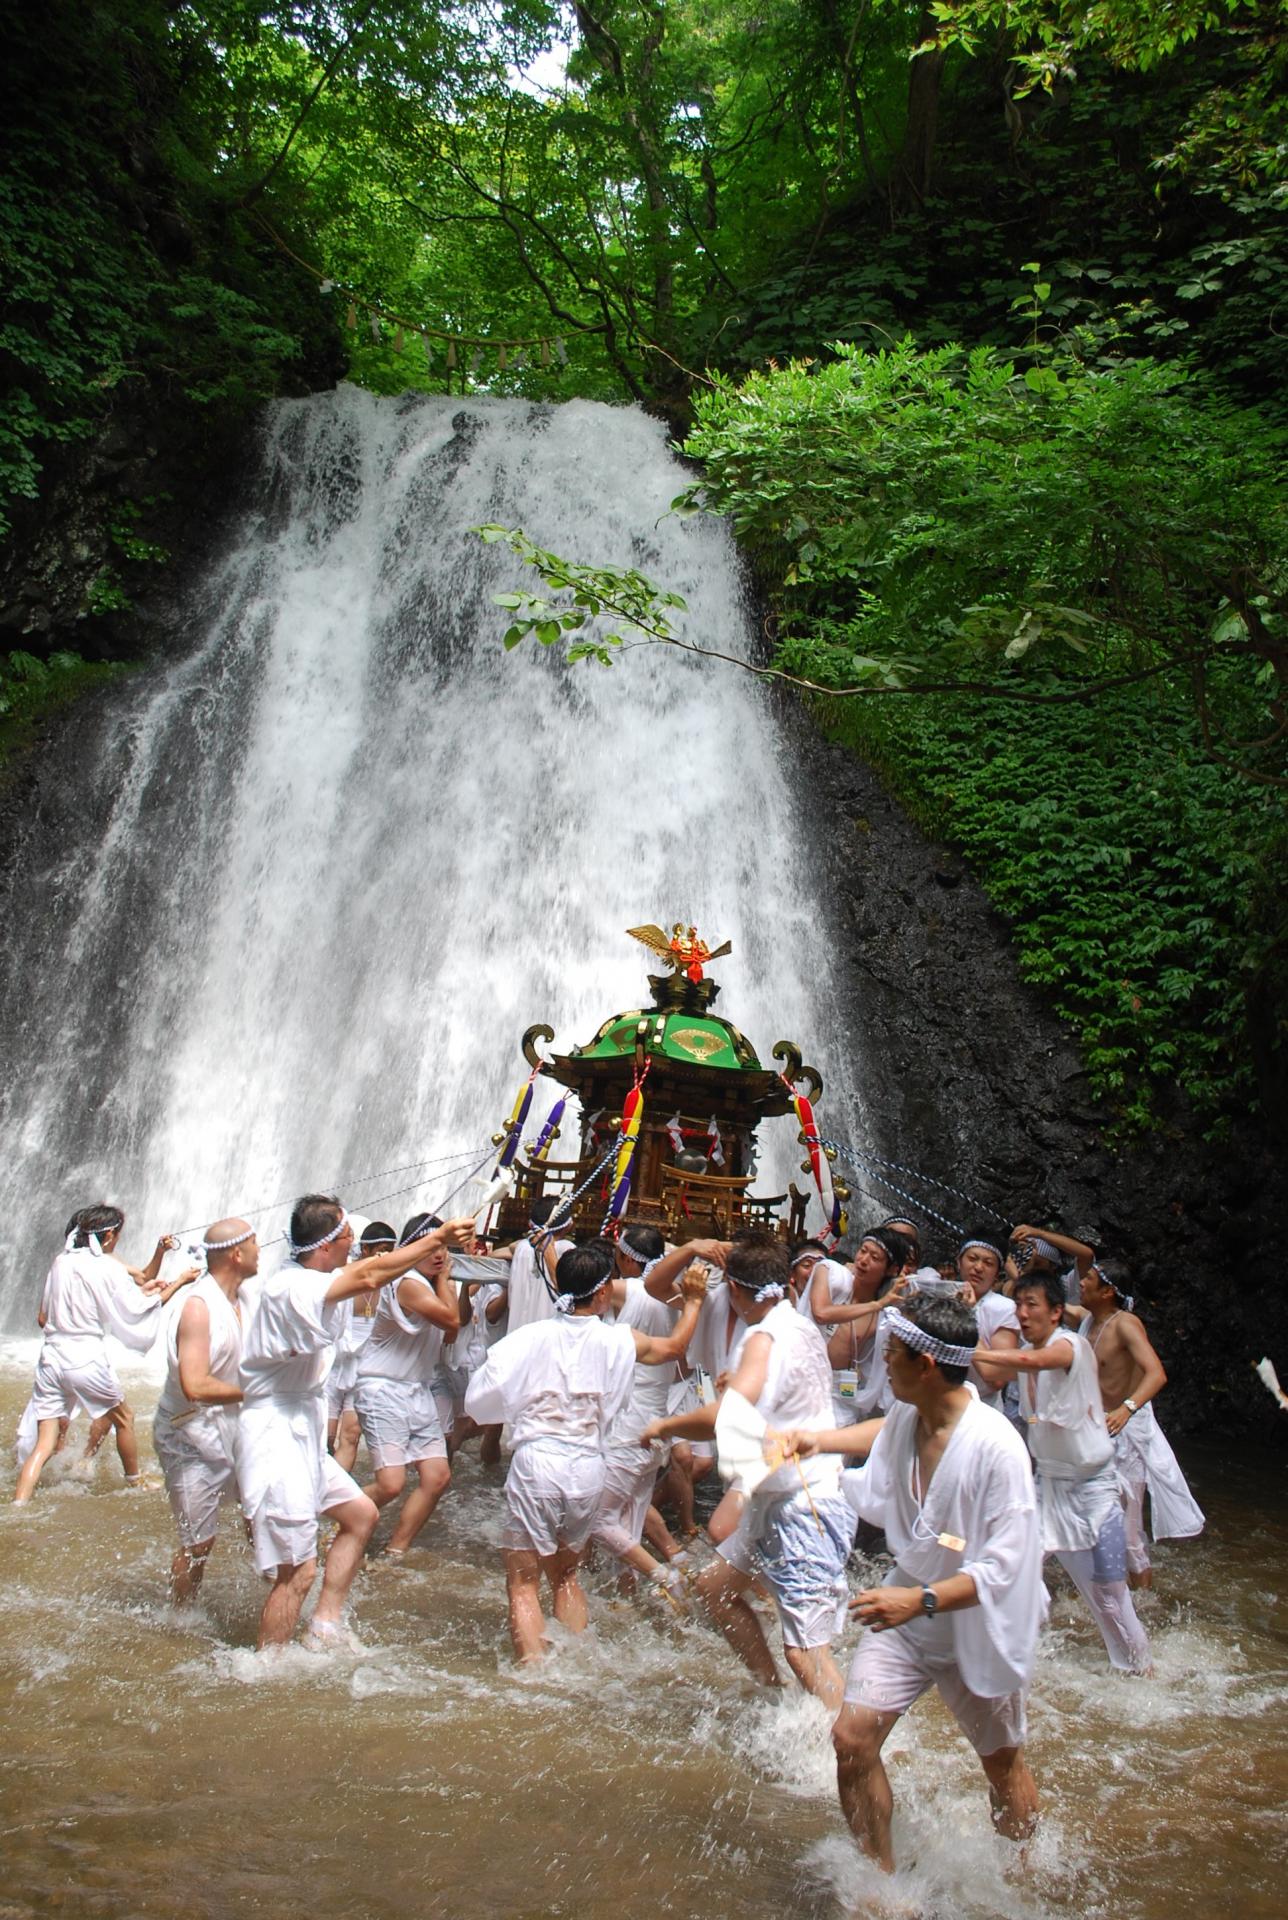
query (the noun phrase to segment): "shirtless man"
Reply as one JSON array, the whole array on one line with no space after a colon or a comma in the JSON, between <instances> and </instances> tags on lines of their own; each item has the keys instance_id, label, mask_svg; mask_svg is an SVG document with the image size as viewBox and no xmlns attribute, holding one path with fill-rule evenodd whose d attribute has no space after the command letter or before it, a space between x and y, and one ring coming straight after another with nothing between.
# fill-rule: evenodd
<instances>
[{"instance_id":1,"label":"shirtless man","mask_svg":"<svg viewBox=\"0 0 1288 1920\"><path fill-rule=\"evenodd\" d=\"M83 1405L101 1436L106 1419L115 1430L117 1448L127 1485L141 1484L133 1415L107 1353L106 1338L109 1333L139 1353L150 1350L160 1326L159 1309L184 1285L194 1280L199 1269L191 1268L167 1287L155 1291L156 1276L170 1241L160 1242L147 1269L130 1270L114 1255L126 1218L119 1208L100 1204L80 1211L69 1225L65 1246L50 1268L42 1300L44 1339L35 1377L31 1406L37 1422L36 1443L20 1469L13 1504L24 1505L31 1499L44 1466L58 1446L61 1422Z\"/></svg>"},{"instance_id":2,"label":"shirtless man","mask_svg":"<svg viewBox=\"0 0 1288 1920\"><path fill-rule=\"evenodd\" d=\"M1037 1792L1025 1759L1025 1706L1042 1614L1041 1555L1031 1474L1023 1443L1000 1413L982 1404L966 1378L976 1339L976 1314L963 1299L915 1295L890 1315L887 1360L894 1404L888 1417L827 1433L788 1436L802 1458L820 1451L870 1455L864 1468L846 1476L848 1497L864 1518L884 1531L897 1561L880 1587L861 1591L850 1604L867 1630L856 1651L833 1732L841 1805L860 1848L888 1873L895 1866L890 1834L893 1797L880 1753L897 1720L933 1685L977 1752L988 1782L994 1825L1007 1839L1024 1840L1035 1830Z\"/></svg>"},{"instance_id":3,"label":"shirtless man","mask_svg":"<svg viewBox=\"0 0 1288 1920\"><path fill-rule=\"evenodd\" d=\"M261 1615L259 1648L283 1646L290 1640L315 1573L319 1519L325 1512L339 1527L326 1557L321 1593L310 1624L308 1644L318 1651L340 1643L343 1606L377 1519L376 1506L326 1452L325 1378L341 1304L396 1281L440 1246L467 1245L473 1234L472 1220L454 1220L399 1249L347 1263L354 1235L342 1205L332 1196L308 1194L294 1205L289 1232L290 1258L262 1284L244 1336L240 1381L244 1396L237 1443L238 1480L258 1569L272 1584Z\"/></svg>"},{"instance_id":4,"label":"shirtless man","mask_svg":"<svg viewBox=\"0 0 1288 1920\"><path fill-rule=\"evenodd\" d=\"M602 1324L611 1298L612 1249L594 1244L567 1249L556 1268L559 1309L554 1318L520 1328L495 1345L466 1392L466 1412L481 1425L511 1421L515 1445L506 1484L508 1520L502 1537L511 1638L520 1663L537 1661L546 1649L539 1583L544 1574L550 1586L555 1618L572 1633L584 1631L589 1615L576 1571L596 1520L604 1484L606 1438L631 1395L636 1364L668 1367L681 1357L695 1327L706 1285L705 1270L695 1264L682 1277L683 1310L672 1334L663 1340L630 1327Z\"/></svg>"},{"instance_id":5,"label":"shirtless man","mask_svg":"<svg viewBox=\"0 0 1288 1920\"><path fill-rule=\"evenodd\" d=\"M1166 1384L1166 1373L1140 1319L1133 1313L1126 1272L1119 1263L1106 1259L1088 1266L1081 1279L1081 1307L1067 1309L1095 1353L1108 1431L1114 1439L1119 1476L1126 1496L1125 1522L1128 1582L1132 1590L1152 1588L1153 1578L1144 1519L1144 1496L1150 1495L1152 1532L1155 1538L1193 1537L1202 1531L1205 1516L1195 1502L1171 1448L1155 1418L1152 1402Z\"/></svg>"},{"instance_id":6,"label":"shirtless man","mask_svg":"<svg viewBox=\"0 0 1288 1920\"><path fill-rule=\"evenodd\" d=\"M243 1282L258 1272L259 1248L255 1230L244 1219L228 1218L208 1227L203 1243L207 1265L167 1332L167 1377L155 1413L153 1435L180 1541L171 1569L171 1600L177 1608L195 1602L214 1542L220 1504L237 1498L235 1429L242 1393L238 1378L242 1339L239 1293Z\"/></svg>"},{"instance_id":7,"label":"shirtless man","mask_svg":"<svg viewBox=\"0 0 1288 1920\"><path fill-rule=\"evenodd\" d=\"M1103 1409L1095 1356L1086 1340L1063 1329L1064 1291L1061 1279L1050 1273L1018 1281L1015 1305L1026 1347L1011 1353L978 1347L974 1363L985 1378L1019 1374L1021 1403L1036 1471L1044 1553L1054 1552L1092 1612L1114 1669L1143 1677L1153 1673L1149 1641L1134 1611L1126 1581L1125 1530L1114 1447Z\"/></svg>"},{"instance_id":8,"label":"shirtless man","mask_svg":"<svg viewBox=\"0 0 1288 1920\"><path fill-rule=\"evenodd\" d=\"M698 1582L698 1591L712 1620L758 1681L773 1688L782 1684L774 1656L746 1596L758 1575L767 1583L777 1607L787 1663L801 1685L834 1709L840 1705L843 1684L829 1648L843 1618L846 1593L843 1571L854 1539L854 1522L830 1464L819 1460L800 1467L794 1460L775 1469L744 1504L740 1520ZM735 1242L724 1265L729 1299L746 1332L734 1350L728 1385L755 1406L772 1428L822 1432L833 1424L831 1373L823 1337L796 1309L789 1296L787 1257L779 1245ZM712 1406L652 1422L641 1439L714 1433L718 1408Z\"/></svg>"}]
</instances>

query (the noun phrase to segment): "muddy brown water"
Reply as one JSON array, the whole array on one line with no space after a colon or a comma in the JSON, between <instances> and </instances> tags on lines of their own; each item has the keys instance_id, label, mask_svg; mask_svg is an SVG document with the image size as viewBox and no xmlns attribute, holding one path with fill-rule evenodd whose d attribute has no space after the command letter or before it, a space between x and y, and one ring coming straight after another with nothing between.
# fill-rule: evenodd
<instances>
[{"instance_id":1,"label":"muddy brown water","mask_svg":"<svg viewBox=\"0 0 1288 1920\"><path fill-rule=\"evenodd\" d=\"M260 1585L232 1526L224 1528L200 1612L181 1620L165 1604L171 1523L162 1491L126 1492L110 1445L91 1485L53 1472L28 1511L0 1511L0 1683L5 1703L0 1920L57 1913L73 1920L217 1920L239 1915L635 1920L651 1916L828 1917L850 1912L874 1882L845 1835L835 1801L825 1713L797 1693L759 1697L709 1630L617 1598L607 1573L591 1575L592 1630L581 1643L562 1642L536 1675L510 1667L499 1561L500 1481L467 1452L450 1495L405 1567L361 1576L354 1613L366 1651L321 1661L297 1649L270 1663L253 1653ZM991 1832L977 1763L936 1701L926 1700L896 1728L888 1749L896 1802L897 1890L914 1911L945 1916L1283 1916L1288 1905L1288 1615L1282 1574L1288 1540L1282 1467L1197 1449L1185 1457L1210 1524L1202 1540L1157 1549L1158 1589L1141 1606L1158 1658L1154 1682L1116 1679L1072 1593L1057 1590L1031 1699L1031 1758L1044 1800L1044 1826L1025 1863ZM12 1432L30 1380L27 1351L0 1367L0 1431ZM144 1419L156 1386L135 1376L129 1390Z\"/></svg>"}]
</instances>

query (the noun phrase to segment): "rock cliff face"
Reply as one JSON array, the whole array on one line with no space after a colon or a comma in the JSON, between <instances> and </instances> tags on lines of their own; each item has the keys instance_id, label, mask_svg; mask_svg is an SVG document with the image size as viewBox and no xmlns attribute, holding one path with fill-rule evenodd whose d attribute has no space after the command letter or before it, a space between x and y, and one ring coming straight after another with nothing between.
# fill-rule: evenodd
<instances>
[{"instance_id":1,"label":"rock cliff face","mask_svg":"<svg viewBox=\"0 0 1288 1920\"><path fill-rule=\"evenodd\" d=\"M1288 1331L1266 1305L1274 1296L1288 1221L1288 1188L1281 1157L1260 1128L1248 1123L1221 1147L1208 1146L1189 1126L1179 1089L1168 1129L1118 1153L1104 1146L1108 1117L1090 1096L1077 1048L1042 996L1019 978L1007 920L995 911L952 851L927 840L885 791L876 775L849 752L812 737L807 720L785 716L795 750L808 760L818 819L818 880L839 922L850 1057L864 1057L871 1083L864 1090L889 1157L946 1180L1017 1219L1050 1223L1128 1262L1137 1302L1170 1376L1161 1411L1169 1429L1214 1437L1251 1434L1283 1446L1288 1422L1251 1374L1263 1352L1288 1372ZM897 1208L896 1198L871 1185L869 1202L855 1201L854 1224ZM955 1196L916 1188L951 1219L971 1219ZM830 1071L843 1071L844 1047L839 1045ZM946 1227L930 1244L949 1251Z\"/></svg>"}]
</instances>

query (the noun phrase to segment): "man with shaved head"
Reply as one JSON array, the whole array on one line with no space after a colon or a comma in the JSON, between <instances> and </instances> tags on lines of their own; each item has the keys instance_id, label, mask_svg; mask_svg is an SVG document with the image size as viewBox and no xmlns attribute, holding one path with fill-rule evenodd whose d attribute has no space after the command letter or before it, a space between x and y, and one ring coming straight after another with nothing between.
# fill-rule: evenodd
<instances>
[{"instance_id":1,"label":"man with shaved head","mask_svg":"<svg viewBox=\"0 0 1288 1920\"><path fill-rule=\"evenodd\" d=\"M239 1296L243 1281L258 1273L259 1249L255 1231L245 1220L230 1218L215 1223L207 1230L200 1249L207 1263L167 1335L167 1379L157 1407L153 1433L179 1535L179 1548L172 1564L171 1594L176 1607L194 1602L215 1540L220 1504L237 1498L235 1431L242 1394L238 1376L243 1341Z\"/></svg>"}]
</instances>

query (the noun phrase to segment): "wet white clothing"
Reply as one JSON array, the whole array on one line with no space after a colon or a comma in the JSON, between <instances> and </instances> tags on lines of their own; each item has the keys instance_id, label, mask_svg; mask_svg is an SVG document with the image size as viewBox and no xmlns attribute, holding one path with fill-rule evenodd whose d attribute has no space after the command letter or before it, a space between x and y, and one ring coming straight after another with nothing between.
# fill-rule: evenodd
<instances>
[{"instance_id":1,"label":"wet white clothing","mask_svg":"<svg viewBox=\"0 0 1288 1920\"><path fill-rule=\"evenodd\" d=\"M158 1295L144 1295L120 1260L87 1248L60 1253L51 1265L41 1301L46 1325L31 1398L37 1420L70 1417L79 1405L95 1418L122 1403L124 1394L104 1342L109 1334L137 1352L149 1351L161 1326Z\"/></svg>"},{"instance_id":2,"label":"wet white clothing","mask_svg":"<svg viewBox=\"0 0 1288 1920\"><path fill-rule=\"evenodd\" d=\"M631 1395L612 1425L606 1442L611 1448L637 1447L639 1435L648 1424L667 1415L671 1390L678 1378L678 1364L648 1365L637 1362L634 1368ZM664 1339L673 1334L679 1311L649 1295L642 1279L627 1279L624 1302L615 1312L612 1324L631 1327L645 1335Z\"/></svg>"},{"instance_id":3,"label":"wet white clothing","mask_svg":"<svg viewBox=\"0 0 1288 1920\"><path fill-rule=\"evenodd\" d=\"M560 1547L579 1550L590 1537L604 1485L606 1436L631 1395L635 1366L635 1341L628 1326L606 1326L598 1316L572 1314L521 1327L496 1344L466 1390L465 1412L481 1425L511 1423L514 1451L505 1488L509 1518L503 1537L504 1546L550 1555Z\"/></svg>"},{"instance_id":4,"label":"wet white clothing","mask_svg":"<svg viewBox=\"0 0 1288 1920\"><path fill-rule=\"evenodd\" d=\"M237 1308L217 1282L206 1272L182 1296L166 1330L167 1374L153 1422L154 1443L182 1544L189 1547L211 1538L216 1530L220 1503L237 1497L236 1440L239 1406L188 1401L179 1377L178 1335L181 1316L195 1300L205 1305L209 1321L210 1373L217 1379L237 1383L242 1345L242 1322Z\"/></svg>"},{"instance_id":5,"label":"wet white clothing","mask_svg":"<svg viewBox=\"0 0 1288 1920\"><path fill-rule=\"evenodd\" d=\"M978 1344L989 1348L995 1344L995 1334L1004 1329L1016 1335L1013 1345L1019 1345L1020 1328L1013 1301L993 1287L974 1303L978 1330ZM973 1366L968 1373L968 1379L984 1404L999 1410L1003 1410L1003 1387L984 1380Z\"/></svg>"},{"instance_id":6,"label":"wet white clothing","mask_svg":"<svg viewBox=\"0 0 1288 1920\"><path fill-rule=\"evenodd\" d=\"M359 1357L371 1333L379 1297L364 1295L342 1302L332 1364L326 1383L328 1419L337 1419L345 1409L353 1407L357 1382Z\"/></svg>"},{"instance_id":7,"label":"wet white clothing","mask_svg":"<svg viewBox=\"0 0 1288 1920\"><path fill-rule=\"evenodd\" d=\"M256 1565L265 1574L282 1565L300 1566L315 1556L319 1516L359 1495L360 1489L326 1452L326 1403L324 1385L342 1318L342 1302L327 1302L325 1295L338 1275L288 1262L262 1282L244 1334L240 1378L245 1395L237 1430L237 1472L243 1507L251 1526Z\"/></svg>"},{"instance_id":8,"label":"wet white clothing","mask_svg":"<svg viewBox=\"0 0 1288 1920\"><path fill-rule=\"evenodd\" d=\"M510 1260L508 1329L511 1334L524 1327L550 1320L556 1313L553 1283L549 1282L544 1254L544 1239L540 1250L529 1238L515 1244ZM565 1238L554 1242L555 1262L573 1243Z\"/></svg>"},{"instance_id":9,"label":"wet white clothing","mask_svg":"<svg viewBox=\"0 0 1288 1920\"><path fill-rule=\"evenodd\" d=\"M1002 1413L983 1405L971 1388L971 1402L955 1426L922 1499L917 1494L918 1413L909 1403L894 1403L865 1466L843 1475L844 1491L861 1517L884 1530L896 1563L883 1584L924 1587L962 1572L972 1575L978 1596L977 1606L915 1620L883 1637L903 1636L918 1655L933 1662L952 1662L971 1694L992 1701L1029 1687L1038 1633L1047 1605L1041 1578L1041 1545L1032 1475L1023 1443Z\"/></svg>"},{"instance_id":10,"label":"wet white clothing","mask_svg":"<svg viewBox=\"0 0 1288 1920\"><path fill-rule=\"evenodd\" d=\"M1087 1341L1057 1332L1047 1345L1053 1349L1063 1344L1072 1356L1069 1369L1054 1368L1020 1376L1020 1406L1028 1425L1029 1447L1037 1473L1044 1552L1092 1550L1108 1517L1120 1504L1114 1445L1106 1424L1095 1356Z\"/></svg>"},{"instance_id":11,"label":"wet white clothing","mask_svg":"<svg viewBox=\"0 0 1288 1920\"><path fill-rule=\"evenodd\" d=\"M635 1366L635 1341L629 1328L606 1326L598 1316L570 1314L518 1329L494 1346L466 1392L466 1412L481 1425L511 1422L515 1452L536 1439L560 1441L571 1447L601 1454L607 1433L632 1392Z\"/></svg>"},{"instance_id":12,"label":"wet white clothing","mask_svg":"<svg viewBox=\"0 0 1288 1920\"><path fill-rule=\"evenodd\" d=\"M421 1381L386 1379L376 1376L359 1377L354 1404L373 1466L377 1469L407 1465L426 1458L447 1458L446 1437L438 1403L431 1385Z\"/></svg>"},{"instance_id":13,"label":"wet white clothing","mask_svg":"<svg viewBox=\"0 0 1288 1920\"><path fill-rule=\"evenodd\" d=\"M439 1365L444 1349L444 1329L403 1304L402 1290L435 1289L430 1281L417 1274L408 1274L382 1288L370 1334L358 1358L358 1386L368 1379L417 1382L429 1386Z\"/></svg>"},{"instance_id":14,"label":"wet white clothing","mask_svg":"<svg viewBox=\"0 0 1288 1920\"><path fill-rule=\"evenodd\" d=\"M785 1644L801 1648L828 1645L843 1623L846 1592L843 1570L854 1538L854 1522L838 1489L839 1457L819 1454L803 1462L790 1460L765 1478L747 1502L736 1530L718 1549L720 1557L740 1572L763 1576L774 1596ZM765 1383L754 1405L772 1430L826 1431L834 1424L831 1368L822 1331L784 1299L754 1326L749 1326L737 1356L739 1364L747 1347L760 1336L770 1341Z\"/></svg>"},{"instance_id":15,"label":"wet white clothing","mask_svg":"<svg viewBox=\"0 0 1288 1920\"><path fill-rule=\"evenodd\" d=\"M1144 1519L1144 1501L1147 1493L1150 1504L1149 1533L1156 1539L1194 1537L1202 1532L1206 1519L1192 1494L1175 1455L1154 1414L1151 1401L1140 1407L1115 1438L1115 1458L1126 1501L1127 1565L1132 1572L1143 1572L1150 1566Z\"/></svg>"},{"instance_id":16,"label":"wet white clothing","mask_svg":"<svg viewBox=\"0 0 1288 1920\"><path fill-rule=\"evenodd\" d=\"M817 1324L814 1318L812 1299L813 1285L820 1275L826 1278L831 1305L849 1304L852 1300L853 1272L848 1265L830 1258L824 1258L811 1269L806 1284L797 1301L797 1311L812 1323Z\"/></svg>"}]
</instances>

